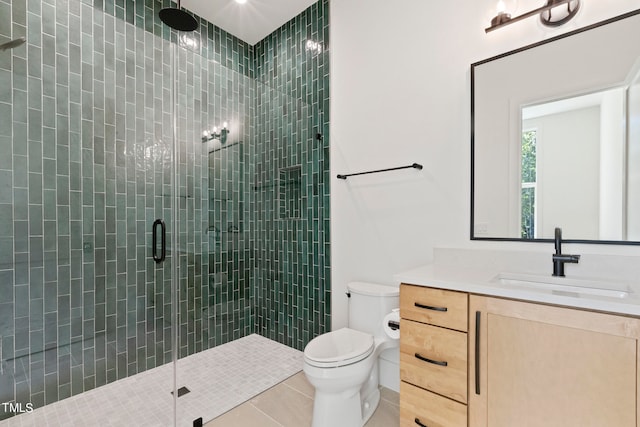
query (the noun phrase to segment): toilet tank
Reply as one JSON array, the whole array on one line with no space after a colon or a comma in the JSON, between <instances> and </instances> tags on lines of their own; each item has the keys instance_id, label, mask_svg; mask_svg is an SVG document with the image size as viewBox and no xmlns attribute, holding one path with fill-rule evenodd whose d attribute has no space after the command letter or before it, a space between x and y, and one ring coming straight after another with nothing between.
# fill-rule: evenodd
<instances>
[{"instance_id":1,"label":"toilet tank","mask_svg":"<svg viewBox=\"0 0 640 427\"><path fill-rule=\"evenodd\" d=\"M386 337L382 325L382 321L385 315L389 313L392 309L399 307L399 288L396 286L389 286L364 282L349 282L347 288L350 296L348 303L348 324L349 328L372 334L375 337Z\"/></svg>"}]
</instances>

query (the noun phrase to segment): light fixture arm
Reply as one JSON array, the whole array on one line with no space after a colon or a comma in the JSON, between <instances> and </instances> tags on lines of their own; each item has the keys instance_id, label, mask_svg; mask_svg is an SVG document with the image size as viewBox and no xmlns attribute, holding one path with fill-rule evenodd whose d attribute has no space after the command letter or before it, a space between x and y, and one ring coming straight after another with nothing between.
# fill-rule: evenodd
<instances>
[{"instance_id":1,"label":"light fixture arm","mask_svg":"<svg viewBox=\"0 0 640 427\"><path fill-rule=\"evenodd\" d=\"M550 11L550 10L566 4L568 8L569 14L566 18L556 22L548 20L542 22L544 25L553 26L558 26L563 24L575 16L580 5L579 0L547 0L547 3L543 6L513 18L507 18L495 19L500 17L500 15L494 18L495 24L492 20L492 26L485 28L486 34L490 32L508 25L545 12ZM570 2L575 2L576 5L572 10Z\"/></svg>"}]
</instances>

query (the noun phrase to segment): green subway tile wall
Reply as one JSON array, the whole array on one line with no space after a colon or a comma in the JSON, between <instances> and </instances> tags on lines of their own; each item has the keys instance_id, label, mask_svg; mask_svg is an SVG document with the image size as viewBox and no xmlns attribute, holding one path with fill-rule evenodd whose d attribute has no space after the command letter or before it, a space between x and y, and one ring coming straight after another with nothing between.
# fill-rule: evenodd
<instances>
[{"instance_id":1,"label":"green subway tile wall","mask_svg":"<svg viewBox=\"0 0 640 427\"><path fill-rule=\"evenodd\" d=\"M255 119L256 144L251 147L254 168L251 216L254 227L256 252L254 282L256 331L265 336L301 350L313 337L330 329L329 176L329 55L329 2L325 0L315 4L255 45L256 110Z\"/></svg>"},{"instance_id":2,"label":"green subway tile wall","mask_svg":"<svg viewBox=\"0 0 640 427\"><path fill-rule=\"evenodd\" d=\"M180 358L255 332L299 349L330 327L328 109L328 0L322 0L253 47L199 18L199 30L187 35L170 30L157 19L158 10L171 4L166 0L0 0L0 43L25 35L28 43L0 54L0 349L0 402L32 402L35 408L172 361L172 325L176 317ZM163 265L154 263L151 252L151 223L161 217L169 226L169 244L176 243ZM202 133L227 121L230 132L225 140L203 141ZM178 265L177 313L172 312L171 265ZM177 151L173 152L173 116L176 120ZM0 420L14 414L0 411ZM175 154L176 180L172 186Z\"/></svg>"}]
</instances>

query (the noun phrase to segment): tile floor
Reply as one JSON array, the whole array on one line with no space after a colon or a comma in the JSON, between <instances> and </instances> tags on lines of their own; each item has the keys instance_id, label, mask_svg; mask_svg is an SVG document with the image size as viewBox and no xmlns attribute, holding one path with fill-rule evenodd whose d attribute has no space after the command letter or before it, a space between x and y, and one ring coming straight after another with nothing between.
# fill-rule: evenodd
<instances>
[{"instance_id":1,"label":"tile floor","mask_svg":"<svg viewBox=\"0 0 640 427\"><path fill-rule=\"evenodd\" d=\"M314 388L307 382L304 372L300 372L206 424L205 427L300 427L310 426L312 417ZM381 398L378 408L364 427L399 427L399 393L382 387L381 392Z\"/></svg>"},{"instance_id":2,"label":"tile floor","mask_svg":"<svg viewBox=\"0 0 640 427\"><path fill-rule=\"evenodd\" d=\"M213 419L299 372L303 363L302 352L254 334L179 360L177 370L178 386L186 386L191 392L178 398L177 426L192 426L193 420L199 417L206 421ZM27 413L1 421L0 427L27 426L89 426L145 426L156 427L173 426L173 399L171 393L173 385L173 364L168 364L37 409L31 413Z\"/></svg>"}]
</instances>

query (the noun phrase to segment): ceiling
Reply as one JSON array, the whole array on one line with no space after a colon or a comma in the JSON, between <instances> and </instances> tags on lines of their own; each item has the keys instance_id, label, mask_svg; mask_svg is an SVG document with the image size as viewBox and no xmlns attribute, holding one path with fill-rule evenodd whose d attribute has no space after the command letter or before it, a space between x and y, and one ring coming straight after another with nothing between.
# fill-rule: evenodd
<instances>
[{"instance_id":1,"label":"ceiling","mask_svg":"<svg viewBox=\"0 0 640 427\"><path fill-rule=\"evenodd\" d=\"M247 0L245 4L240 4L233 0L182 0L181 6L198 15L229 33L254 46L258 42L316 2L318 0Z\"/></svg>"}]
</instances>

